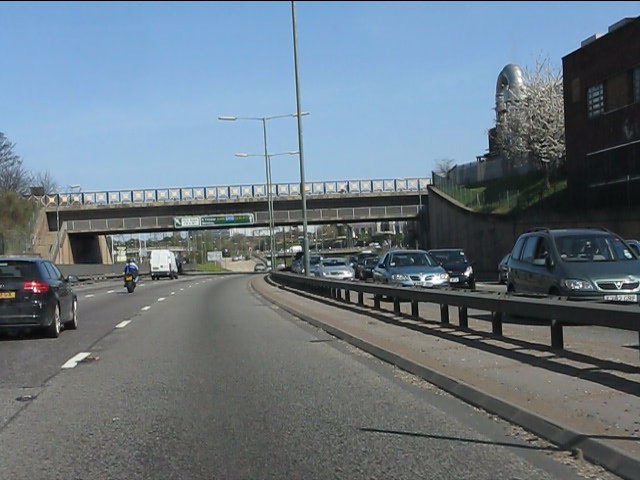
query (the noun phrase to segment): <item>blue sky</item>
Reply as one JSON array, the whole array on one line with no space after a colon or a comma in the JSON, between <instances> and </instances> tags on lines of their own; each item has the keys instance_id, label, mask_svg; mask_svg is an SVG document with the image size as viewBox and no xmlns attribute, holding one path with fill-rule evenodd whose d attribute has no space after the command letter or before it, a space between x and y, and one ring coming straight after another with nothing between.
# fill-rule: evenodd
<instances>
[{"instance_id":1,"label":"blue sky","mask_svg":"<svg viewBox=\"0 0 640 480\"><path fill-rule=\"evenodd\" d=\"M255 184L265 182L264 160L260 157L236 158L233 152L264 153L261 122L251 121L221 122L218 115L264 117L296 112L291 2L0 2L0 43L2 50L0 129L14 144L28 171L49 172L61 187L77 183L86 191L192 186ZM488 148L486 131L493 126L496 78L503 67L510 63L532 68L538 58L548 58L558 70L563 57L580 47L580 42L625 17L640 16L640 2L297 2L295 6L302 110L310 112L303 120L305 175L307 181L430 176L436 161L447 157L459 164L472 162ZM273 154L299 149L294 117L268 121L269 152ZM272 157L273 182L299 182L299 165L297 156Z\"/></svg>"}]
</instances>

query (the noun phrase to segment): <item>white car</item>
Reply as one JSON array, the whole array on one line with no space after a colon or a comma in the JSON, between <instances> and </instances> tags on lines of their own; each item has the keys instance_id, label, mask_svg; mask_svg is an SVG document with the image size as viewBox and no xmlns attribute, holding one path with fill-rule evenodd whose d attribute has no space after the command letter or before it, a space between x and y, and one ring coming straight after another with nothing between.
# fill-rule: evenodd
<instances>
[{"instance_id":1,"label":"white car","mask_svg":"<svg viewBox=\"0 0 640 480\"><path fill-rule=\"evenodd\" d=\"M321 260L315 272L315 276L326 279L345 280L353 280L355 277L355 272L346 258L334 258L328 257Z\"/></svg>"}]
</instances>

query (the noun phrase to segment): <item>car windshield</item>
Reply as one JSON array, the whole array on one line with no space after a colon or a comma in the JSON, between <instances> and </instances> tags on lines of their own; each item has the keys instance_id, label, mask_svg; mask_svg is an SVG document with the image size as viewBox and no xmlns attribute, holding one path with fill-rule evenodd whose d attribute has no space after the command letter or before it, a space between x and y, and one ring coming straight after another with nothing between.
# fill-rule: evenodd
<instances>
[{"instance_id":1,"label":"car windshield","mask_svg":"<svg viewBox=\"0 0 640 480\"><path fill-rule=\"evenodd\" d=\"M321 262L322 258L323 257L317 256L311 256L309 259L310 266L311 265L317 265Z\"/></svg>"},{"instance_id":2,"label":"car windshield","mask_svg":"<svg viewBox=\"0 0 640 480\"><path fill-rule=\"evenodd\" d=\"M398 267L423 266L435 266L434 261L424 252L403 252L399 253L393 254L390 260L390 265Z\"/></svg>"},{"instance_id":3,"label":"car windshield","mask_svg":"<svg viewBox=\"0 0 640 480\"><path fill-rule=\"evenodd\" d=\"M627 246L617 237L610 235L601 235L585 234L583 235L574 235L560 236L555 238L556 246L562 261L571 262L601 262L624 261L636 260L637 258Z\"/></svg>"},{"instance_id":4,"label":"car windshield","mask_svg":"<svg viewBox=\"0 0 640 480\"><path fill-rule=\"evenodd\" d=\"M322 260L322 265L325 266L347 266L347 261L343 258L326 258Z\"/></svg>"},{"instance_id":5,"label":"car windshield","mask_svg":"<svg viewBox=\"0 0 640 480\"><path fill-rule=\"evenodd\" d=\"M453 263L466 262L467 260L465 254L463 250L443 250L441 251L433 251L429 252L432 257L437 261L443 263Z\"/></svg>"},{"instance_id":6,"label":"car windshield","mask_svg":"<svg viewBox=\"0 0 640 480\"><path fill-rule=\"evenodd\" d=\"M375 265L378 263L379 259L378 257L369 257L364 260L364 265L367 266Z\"/></svg>"}]
</instances>

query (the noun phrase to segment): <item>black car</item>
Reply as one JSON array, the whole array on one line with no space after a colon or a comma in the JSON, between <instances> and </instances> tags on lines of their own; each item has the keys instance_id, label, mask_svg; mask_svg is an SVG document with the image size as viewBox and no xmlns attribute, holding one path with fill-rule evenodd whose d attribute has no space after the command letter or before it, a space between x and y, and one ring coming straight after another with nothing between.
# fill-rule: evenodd
<instances>
[{"instance_id":1,"label":"black car","mask_svg":"<svg viewBox=\"0 0 640 480\"><path fill-rule=\"evenodd\" d=\"M379 262L379 258L376 254L376 256L368 256L363 258L362 262L356 265L356 277L364 281L368 279L373 279L373 270Z\"/></svg>"},{"instance_id":2,"label":"black car","mask_svg":"<svg viewBox=\"0 0 640 480\"><path fill-rule=\"evenodd\" d=\"M357 278L362 280L366 280L366 278L372 278L372 266L368 270L368 277L364 277L365 263L368 259L375 259L376 263L379 259L379 255L375 253L371 252L362 252L355 256L355 260L352 265L355 271L356 277Z\"/></svg>"},{"instance_id":3,"label":"black car","mask_svg":"<svg viewBox=\"0 0 640 480\"><path fill-rule=\"evenodd\" d=\"M449 282L451 286L456 286L467 287L471 289L475 289L475 277L473 268L463 249L434 249L428 250L428 254L438 263L443 266L449 275Z\"/></svg>"},{"instance_id":4,"label":"black car","mask_svg":"<svg viewBox=\"0 0 640 480\"><path fill-rule=\"evenodd\" d=\"M37 328L42 329L47 336L54 338L58 337L62 328L69 329L76 329L78 325L77 306L77 297L72 288L72 284L77 282L77 277L73 276L64 277L58 268L50 261L41 258L31 257L0 257L0 329Z\"/></svg>"}]
</instances>

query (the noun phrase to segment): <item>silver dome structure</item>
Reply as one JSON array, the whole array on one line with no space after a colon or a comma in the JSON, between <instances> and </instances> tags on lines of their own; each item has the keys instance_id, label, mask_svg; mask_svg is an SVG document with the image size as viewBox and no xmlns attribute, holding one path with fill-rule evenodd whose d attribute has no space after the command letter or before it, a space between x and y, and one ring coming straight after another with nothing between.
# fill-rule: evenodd
<instances>
[{"instance_id":1,"label":"silver dome structure","mask_svg":"<svg viewBox=\"0 0 640 480\"><path fill-rule=\"evenodd\" d=\"M526 91L523 72L520 67L514 64L507 64L502 70L498 76L496 87L496 107L497 117L500 118L507 110L508 105L523 98Z\"/></svg>"}]
</instances>

